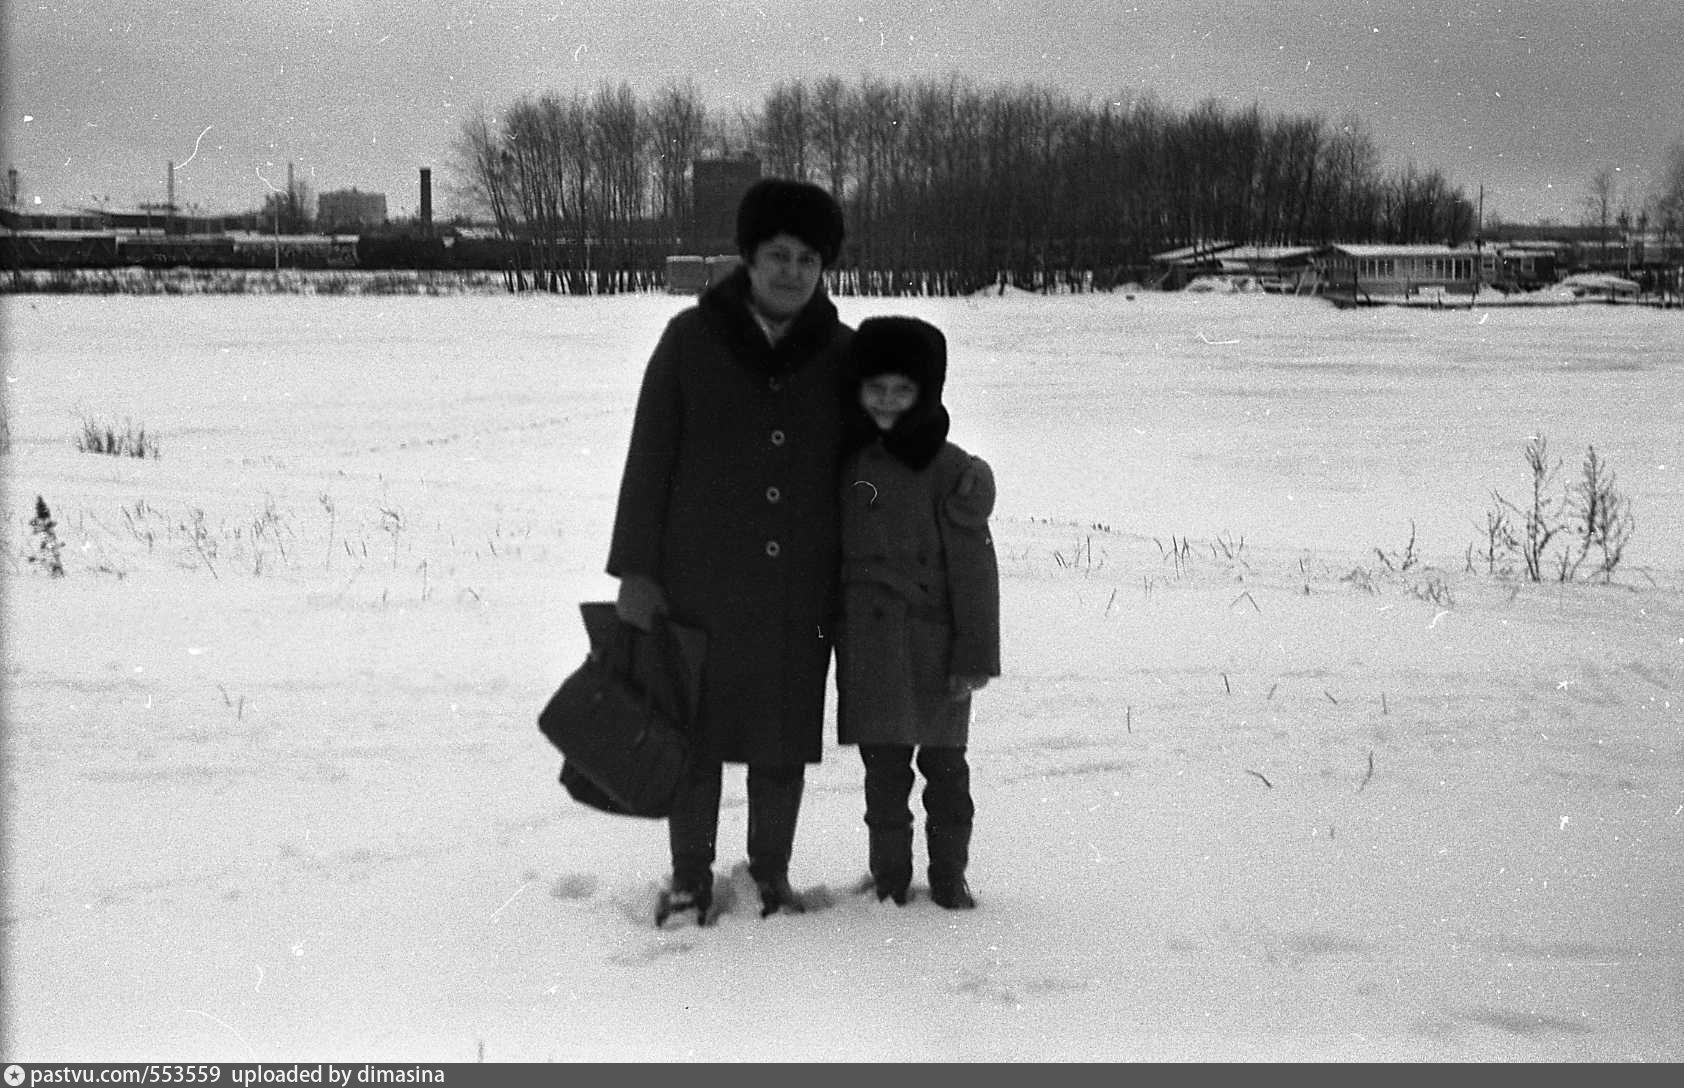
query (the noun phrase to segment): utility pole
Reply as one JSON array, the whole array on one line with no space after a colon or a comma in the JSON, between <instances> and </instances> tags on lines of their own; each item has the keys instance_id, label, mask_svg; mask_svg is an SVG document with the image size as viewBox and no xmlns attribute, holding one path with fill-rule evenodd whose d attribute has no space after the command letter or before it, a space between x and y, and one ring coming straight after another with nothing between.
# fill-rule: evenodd
<instances>
[{"instance_id":1,"label":"utility pole","mask_svg":"<svg viewBox=\"0 0 1684 1088\"><path fill-rule=\"evenodd\" d=\"M1484 269L1483 207L1484 201L1484 187L1482 182L1479 189L1478 206L1476 217L1476 221L1474 273L1472 291L1472 297L1477 300L1482 282Z\"/></svg>"},{"instance_id":2,"label":"utility pole","mask_svg":"<svg viewBox=\"0 0 1684 1088\"><path fill-rule=\"evenodd\" d=\"M10 167L7 173L6 201L7 209L11 214L11 268L14 291L18 289L21 276L21 257L18 250L17 232L18 228L18 217L19 171L14 167Z\"/></svg>"}]
</instances>

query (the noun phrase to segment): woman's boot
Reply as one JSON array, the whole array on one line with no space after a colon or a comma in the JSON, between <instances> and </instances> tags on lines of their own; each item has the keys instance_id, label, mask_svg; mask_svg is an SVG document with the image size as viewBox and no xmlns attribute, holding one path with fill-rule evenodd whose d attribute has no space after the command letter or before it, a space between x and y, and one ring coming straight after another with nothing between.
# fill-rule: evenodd
<instances>
[{"instance_id":1,"label":"woman's boot","mask_svg":"<svg viewBox=\"0 0 1684 1088\"><path fill-rule=\"evenodd\" d=\"M804 913L805 907L790 886L788 872L804 785L804 764L784 767L750 766L748 770L748 843L750 870L762 902L761 917L777 913Z\"/></svg>"},{"instance_id":2,"label":"woman's boot","mask_svg":"<svg viewBox=\"0 0 1684 1088\"><path fill-rule=\"evenodd\" d=\"M712 872L705 872L700 875L682 876L675 874L668 888L662 891L658 900L656 914L656 926L661 929L669 919L693 912L696 916L696 924L702 926L710 925L709 913L712 903Z\"/></svg>"},{"instance_id":3,"label":"woman's boot","mask_svg":"<svg viewBox=\"0 0 1684 1088\"><path fill-rule=\"evenodd\" d=\"M723 768L717 763L698 761L683 780L668 819L669 844L673 868L672 880L658 899L655 922L658 929L670 919L694 911L698 925L708 925L713 891L712 866L715 860L715 845Z\"/></svg>"}]
</instances>

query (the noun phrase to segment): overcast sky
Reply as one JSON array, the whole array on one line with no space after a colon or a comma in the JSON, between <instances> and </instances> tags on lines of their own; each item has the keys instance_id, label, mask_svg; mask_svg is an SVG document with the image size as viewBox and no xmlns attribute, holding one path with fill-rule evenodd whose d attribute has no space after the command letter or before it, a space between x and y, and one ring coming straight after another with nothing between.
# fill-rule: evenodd
<instances>
[{"instance_id":1,"label":"overcast sky","mask_svg":"<svg viewBox=\"0 0 1684 1088\"><path fill-rule=\"evenodd\" d=\"M1502 219L1580 222L1591 177L1602 167L1616 169L1621 196L1640 203L1659 174L1668 144L1684 138L1684 0L757 0L323 0L86 0L4 0L4 165L18 168L21 200L42 210L162 201L173 160L178 203L226 213L259 207L269 186L284 187L289 162L315 192L354 187L387 194L390 215L413 215L419 204L418 168L433 168L436 214L450 214L450 143L463 118L478 109L493 114L523 94L627 82L644 98L669 79L690 79L714 111L754 106L778 79L873 75L901 81L959 73L981 84L1044 84L1093 100L1151 93L1181 109L1207 98L1281 113L1358 114L1393 161L1437 168Z\"/></svg>"}]
</instances>

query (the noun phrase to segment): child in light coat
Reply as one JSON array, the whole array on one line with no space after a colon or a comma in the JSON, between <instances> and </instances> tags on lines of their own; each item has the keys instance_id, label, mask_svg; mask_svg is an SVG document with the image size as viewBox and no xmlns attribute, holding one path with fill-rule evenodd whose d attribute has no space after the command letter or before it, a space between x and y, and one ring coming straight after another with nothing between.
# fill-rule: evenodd
<instances>
[{"instance_id":1,"label":"child in light coat","mask_svg":"<svg viewBox=\"0 0 1684 1088\"><path fill-rule=\"evenodd\" d=\"M949 910L976 906L966 878L974 809L966 757L972 693L1000 674L998 567L987 520L996 494L988 464L946 439L951 421L941 399L946 373L946 340L936 327L911 317L873 317L858 324L844 367L844 410L848 414L842 481L842 612L837 638L839 741L859 747L864 767L871 885L879 899L907 903L912 875L913 818L909 806L915 766L923 775L930 898Z\"/></svg>"}]
</instances>

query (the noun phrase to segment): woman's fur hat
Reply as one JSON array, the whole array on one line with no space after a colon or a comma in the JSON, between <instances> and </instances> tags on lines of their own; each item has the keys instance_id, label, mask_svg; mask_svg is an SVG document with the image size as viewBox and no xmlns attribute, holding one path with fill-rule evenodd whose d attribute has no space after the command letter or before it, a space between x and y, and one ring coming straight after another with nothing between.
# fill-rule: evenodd
<instances>
[{"instance_id":1,"label":"woman's fur hat","mask_svg":"<svg viewBox=\"0 0 1684 1088\"><path fill-rule=\"evenodd\" d=\"M781 233L788 233L802 240L819 253L824 267L831 268L839 257L845 230L841 208L826 190L810 183L767 177L756 182L747 190L739 203L736 228L736 241L741 257L750 261L759 245Z\"/></svg>"},{"instance_id":2,"label":"woman's fur hat","mask_svg":"<svg viewBox=\"0 0 1684 1088\"><path fill-rule=\"evenodd\" d=\"M856 449L878 437L875 425L859 404L859 388L865 379L889 373L905 375L919 385L918 400L882 438L889 452L915 469L928 465L945 442L951 422L941 400L947 368L946 339L938 328L915 317L881 316L862 319L851 338L845 368L846 392L845 401L849 414L849 446Z\"/></svg>"}]
</instances>

